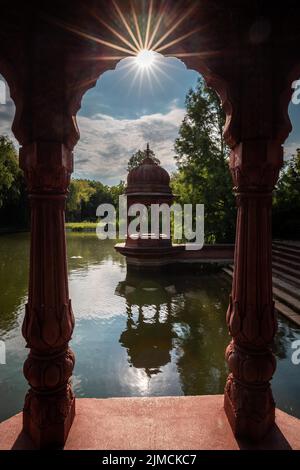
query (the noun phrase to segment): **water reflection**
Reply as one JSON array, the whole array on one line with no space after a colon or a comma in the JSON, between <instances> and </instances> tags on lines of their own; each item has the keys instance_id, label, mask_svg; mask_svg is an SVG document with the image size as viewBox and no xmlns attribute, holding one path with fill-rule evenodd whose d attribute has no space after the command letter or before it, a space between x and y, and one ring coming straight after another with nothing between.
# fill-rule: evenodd
<instances>
[{"instance_id":1,"label":"water reflection","mask_svg":"<svg viewBox=\"0 0 300 470\"><path fill-rule=\"evenodd\" d=\"M67 234L67 241L68 263L69 271L72 272L79 270L81 273L86 272L92 267L102 265L108 262L126 268L126 262L124 257L119 255L114 249L115 241L111 240L100 241L93 232L81 233L72 232Z\"/></svg>"},{"instance_id":2,"label":"water reflection","mask_svg":"<svg viewBox=\"0 0 300 470\"><path fill-rule=\"evenodd\" d=\"M18 318L27 296L29 245L29 235L21 233L12 235L0 235L0 336L6 336L9 331L18 323Z\"/></svg>"},{"instance_id":3,"label":"water reflection","mask_svg":"<svg viewBox=\"0 0 300 470\"><path fill-rule=\"evenodd\" d=\"M184 276L180 275L135 273L131 271L126 274L126 279L117 285L116 294L126 299L126 307L127 317L126 328L122 333L119 340L122 346L127 349L128 359L131 366L144 370L149 378L161 372L163 367L172 360L172 351L178 372L182 390L184 394L198 394L200 389L202 393L220 393L225 382L227 372L224 357L224 349L229 340L225 323L224 313L226 309L228 296L228 282L219 275ZM215 288L210 288L211 283Z\"/></svg>"},{"instance_id":4,"label":"water reflection","mask_svg":"<svg viewBox=\"0 0 300 470\"><path fill-rule=\"evenodd\" d=\"M173 326L174 320L172 317L172 294L177 292L174 285L168 285L167 279L161 279L161 283L153 281L153 277L143 277L132 274L127 274L126 280L119 283L116 289L116 294L126 298L127 328L122 333L119 340L122 346L127 349L130 364L134 367L143 369L149 378L161 372L161 367L167 365L171 360L171 351L173 347L173 340L176 336Z\"/></svg>"},{"instance_id":5,"label":"water reflection","mask_svg":"<svg viewBox=\"0 0 300 470\"><path fill-rule=\"evenodd\" d=\"M278 360L286 359L291 357L291 345L295 340L299 339L299 328L296 328L296 326L287 320L280 317L278 319L278 329L276 335L274 344L272 349ZM299 370L299 380L300 378L300 368Z\"/></svg>"},{"instance_id":6,"label":"water reflection","mask_svg":"<svg viewBox=\"0 0 300 470\"><path fill-rule=\"evenodd\" d=\"M227 373L224 358L224 351L229 340L225 320L230 284L227 279L218 274L200 274L173 272L162 275L155 272L148 276L127 272L124 258L114 251L114 241L100 242L94 234L67 234L70 294L76 319L76 324L71 346L77 356L73 381L77 397L145 396L222 393ZM23 363L27 354L21 332L21 326L27 293L29 241L28 234L0 236L0 338L5 340L7 352L7 365L0 365L0 421L21 410L27 386L22 372ZM300 329L279 317L279 327L274 346L277 362L277 370L273 380L273 391L278 407L300 418L300 367L291 363L292 341L300 339Z\"/></svg>"}]
</instances>

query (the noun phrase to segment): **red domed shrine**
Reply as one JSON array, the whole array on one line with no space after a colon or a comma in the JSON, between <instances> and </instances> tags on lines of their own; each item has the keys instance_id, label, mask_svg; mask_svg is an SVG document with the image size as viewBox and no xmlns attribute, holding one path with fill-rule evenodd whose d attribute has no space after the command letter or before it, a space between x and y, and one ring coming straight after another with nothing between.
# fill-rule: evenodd
<instances>
[{"instance_id":1,"label":"red domed shrine","mask_svg":"<svg viewBox=\"0 0 300 470\"><path fill-rule=\"evenodd\" d=\"M117 251L126 256L127 264L140 267L157 266L162 266L174 261L174 256L184 250L184 245L176 245L172 244L171 235L162 232L161 225L159 228L159 235L152 233L149 228L150 216L150 208L152 204L166 204L170 207L174 201L174 197L170 184L170 177L167 171L151 157L152 153L148 144L145 152L146 156L139 165L131 170L128 174L125 195L127 198L127 214L134 204L142 204L148 208L148 231L129 235L128 232L125 243L118 244L114 247ZM127 230L133 217L127 215Z\"/></svg>"}]
</instances>

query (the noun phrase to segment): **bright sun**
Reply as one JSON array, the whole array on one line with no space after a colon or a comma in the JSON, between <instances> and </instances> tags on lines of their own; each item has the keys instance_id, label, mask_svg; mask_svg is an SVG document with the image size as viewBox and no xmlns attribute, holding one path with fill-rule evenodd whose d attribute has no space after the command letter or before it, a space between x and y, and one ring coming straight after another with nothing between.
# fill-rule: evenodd
<instances>
[{"instance_id":1,"label":"bright sun","mask_svg":"<svg viewBox=\"0 0 300 470\"><path fill-rule=\"evenodd\" d=\"M72 25L63 24L59 22L57 24L86 39L95 41L95 43L103 45L115 51L118 51L118 55L109 53L97 57L98 60L113 61L130 58L126 65L129 69L126 76L133 72L133 79L131 80L130 89L134 86L138 79L140 86L145 78L148 82L151 89L152 90L154 80L158 86L161 86L160 79L164 76L165 78L172 79L170 74L162 69L162 54L167 57L175 57L179 58L196 56L201 58L202 52L182 52L182 51L167 53L169 48L181 43L181 42L199 31L199 27L191 30L187 33L174 38L174 31L178 30L180 25L191 15L197 7L197 1L187 8L184 14L171 14L173 20L171 25L168 17L168 9L164 7L160 9L160 15L158 19L155 19L154 10L154 0L148 0L149 7L148 12L141 16L141 20L144 24L146 28L141 28L138 15L135 9L134 2L130 1L131 7L129 13L129 17L123 13L119 5L119 0L110 0L114 8L114 19L120 23L122 28L121 30L117 30L111 25L107 23L95 13L94 15L99 21L117 40L116 42L109 41L80 30ZM161 25L170 25L167 29Z\"/></svg>"},{"instance_id":2,"label":"bright sun","mask_svg":"<svg viewBox=\"0 0 300 470\"><path fill-rule=\"evenodd\" d=\"M143 69L146 68L150 68L155 60L155 54L153 51L145 49L142 49L137 55L135 59L138 66Z\"/></svg>"}]
</instances>

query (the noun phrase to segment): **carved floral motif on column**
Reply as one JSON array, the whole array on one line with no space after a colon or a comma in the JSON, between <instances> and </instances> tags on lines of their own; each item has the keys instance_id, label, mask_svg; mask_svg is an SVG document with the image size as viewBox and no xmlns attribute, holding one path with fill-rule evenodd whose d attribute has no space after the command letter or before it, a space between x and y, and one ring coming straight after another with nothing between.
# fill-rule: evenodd
<instances>
[{"instance_id":1,"label":"carved floral motif on column","mask_svg":"<svg viewBox=\"0 0 300 470\"><path fill-rule=\"evenodd\" d=\"M272 243L271 222L272 190L277 180L282 161L282 147L278 142L258 141L251 141L239 145L231 152L230 167L235 187L238 209L236 234L235 263L232 291L226 318L232 340L226 351L226 358L230 371L225 390L225 409L232 428L236 435L256 439L261 439L275 421L275 406L269 382L275 372L276 362L271 350L271 346L276 330L276 322L272 292Z\"/></svg>"},{"instance_id":2,"label":"carved floral motif on column","mask_svg":"<svg viewBox=\"0 0 300 470\"><path fill-rule=\"evenodd\" d=\"M74 320L68 288L64 218L66 195L72 169L73 154L63 144L57 143L37 142L20 149L20 165L25 174L31 206L31 244L29 292L22 332L30 352L24 366L24 374L30 385L30 389L26 396L23 415L24 429L39 448L51 446L63 446L75 414L75 400L70 381L75 360L74 355L68 346L74 327Z\"/></svg>"}]
</instances>

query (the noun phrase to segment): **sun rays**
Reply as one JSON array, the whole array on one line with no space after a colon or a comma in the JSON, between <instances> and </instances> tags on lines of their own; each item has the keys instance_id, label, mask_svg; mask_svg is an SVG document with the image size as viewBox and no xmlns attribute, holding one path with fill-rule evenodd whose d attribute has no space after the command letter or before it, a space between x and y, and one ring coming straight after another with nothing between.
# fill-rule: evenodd
<instances>
[{"instance_id":1,"label":"sun rays","mask_svg":"<svg viewBox=\"0 0 300 470\"><path fill-rule=\"evenodd\" d=\"M166 43L165 42L180 26L186 19L192 15L196 7L196 4L192 5L184 14L176 18L176 12L174 20L169 28L161 28L161 24L168 24L167 17L170 15L163 3L155 16L153 5L153 0L149 0L149 5L147 14L142 16L139 20L134 4L133 0L130 1L130 9L127 13L128 18L127 20L125 14L121 9L116 0L112 0L113 5L117 19L125 29L122 33L118 31L110 25L97 16L99 22L111 32L117 40L120 40L123 44L110 43L110 48L120 50L120 47L129 46L130 52L126 50L129 56L134 56L139 54L143 51L156 52L162 53L172 46L178 44L187 38L198 32L201 28L195 28L188 32ZM107 41L103 41L99 37L97 41L107 46ZM139 23L146 23L144 30ZM134 28L131 28L130 24L134 24ZM123 34L127 32L127 39ZM172 54L176 57L176 51ZM165 30L160 32L160 28Z\"/></svg>"},{"instance_id":2,"label":"sun rays","mask_svg":"<svg viewBox=\"0 0 300 470\"><path fill-rule=\"evenodd\" d=\"M162 54L168 57L176 57L181 59L194 56L200 57L206 53L195 51L182 51L182 42L199 32L200 28L191 28L186 32L179 29L194 15L197 1L184 11L178 11L175 6L170 10L171 3L162 0L159 5L152 0L147 1L147 9L142 13L136 9L134 0L128 2L129 8L122 10L117 0L111 0L110 20L104 19L97 11L90 11L91 15L99 26L99 35L95 33L95 27L93 33L83 31L72 25L59 23L62 27L83 38L104 46L104 52L89 59L104 61L118 61L129 58L127 75L132 73L131 89L139 79L140 83L146 79L152 89L154 83L158 85L162 78L172 78L167 71L163 70L164 66L162 62ZM176 53L176 46L180 47ZM108 34L103 35L106 29Z\"/></svg>"}]
</instances>

